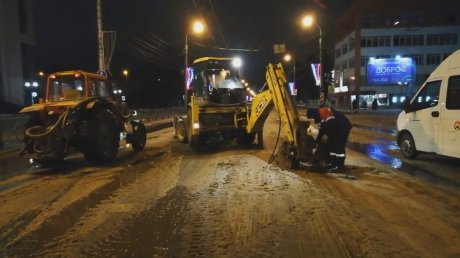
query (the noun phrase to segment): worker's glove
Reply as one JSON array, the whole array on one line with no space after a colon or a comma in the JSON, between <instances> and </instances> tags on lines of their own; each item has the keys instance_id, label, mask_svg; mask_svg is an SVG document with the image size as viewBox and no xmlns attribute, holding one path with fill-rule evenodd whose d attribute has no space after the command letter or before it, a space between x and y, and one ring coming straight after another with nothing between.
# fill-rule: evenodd
<instances>
[{"instance_id":1,"label":"worker's glove","mask_svg":"<svg viewBox=\"0 0 460 258\"><path fill-rule=\"evenodd\" d=\"M323 135L320 140L319 142L323 143L327 143L328 139L328 136L327 135Z\"/></svg>"},{"instance_id":2,"label":"worker's glove","mask_svg":"<svg viewBox=\"0 0 460 258\"><path fill-rule=\"evenodd\" d=\"M310 125L307 129L307 134L310 135L315 139L317 138L319 131L318 129Z\"/></svg>"}]
</instances>

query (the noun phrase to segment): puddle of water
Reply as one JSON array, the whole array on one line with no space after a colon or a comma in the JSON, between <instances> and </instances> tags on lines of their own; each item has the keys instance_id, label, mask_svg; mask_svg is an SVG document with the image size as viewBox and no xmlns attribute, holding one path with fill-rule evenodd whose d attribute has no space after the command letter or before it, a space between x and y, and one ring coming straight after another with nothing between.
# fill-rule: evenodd
<instances>
[{"instance_id":1,"label":"puddle of water","mask_svg":"<svg viewBox=\"0 0 460 258\"><path fill-rule=\"evenodd\" d=\"M352 142L348 142L347 147L353 150L364 154L368 156L373 159L390 166L403 172L418 178L422 179L431 183L457 190L460 190L460 182L456 182L444 177L437 172L431 171L423 168L419 166L408 163L388 153L389 151L400 150L396 143L390 141L390 143L384 144L364 144Z\"/></svg>"},{"instance_id":2,"label":"puddle of water","mask_svg":"<svg viewBox=\"0 0 460 258\"><path fill-rule=\"evenodd\" d=\"M362 153L372 158L373 159L385 164L389 165L394 168L399 169L402 167L402 160L391 155L390 155L385 151L390 150L398 149L398 147L392 144L364 144L353 142L348 142L347 147L351 149Z\"/></svg>"}]
</instances>

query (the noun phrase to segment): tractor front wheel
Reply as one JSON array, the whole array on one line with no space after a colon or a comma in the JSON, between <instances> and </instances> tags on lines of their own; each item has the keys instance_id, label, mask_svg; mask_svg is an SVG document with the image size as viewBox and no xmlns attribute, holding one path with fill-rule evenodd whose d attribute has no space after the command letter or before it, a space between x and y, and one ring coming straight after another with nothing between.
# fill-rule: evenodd
<instances>
[{"instance_id":1,"label":"tractor front wheel","mask_svg":"<svg viewBox=\"0 0 460 258\"><path fill-rule=\"evenodd\" d=\"M134 128L133 136L132 141L131 143L134 150L137 151L142 151L144 148L146 144L146 129L144 125L145 124L140 123L138 124L133 126Z\"/></svg>"}]
</instances>

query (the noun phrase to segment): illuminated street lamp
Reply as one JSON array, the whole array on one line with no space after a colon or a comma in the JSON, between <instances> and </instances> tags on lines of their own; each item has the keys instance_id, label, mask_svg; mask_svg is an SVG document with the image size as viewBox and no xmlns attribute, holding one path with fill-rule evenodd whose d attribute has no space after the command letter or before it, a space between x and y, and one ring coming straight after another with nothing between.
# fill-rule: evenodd
<instances>
[{"instance_id":1,"label":"illuminated street lamp","mask_svg":"<svg viewBox=\"0 0 460 258\"><path fill-rule=\"evenodd\" d=\"M287 54L283 57L283 58L285 62L289 62L288 63L292 61L293 63L293 78L294 88L297 88L295 87L296 83L296 64L295 59L291 56L293 55Z\"/></svg>"},{"instance_id":2,"label":"illuminated street lamp","mask_svg":"<svg viewBox=\"0 0 460 258\"><path fill-rule=\"evenodd\" d=\"M199 34L203 32L205 27L204 28L204 23L200 21L195 21L192 25L192 30L187 30L187 32L185 38L185 45L184 49L185 55L185 67L184 72L185 76L185 100L187 100L188 79L188 37L190 32L194 33L195 34Z\"/></svg>"},{"instance_id":3,"label":"illuminated street lamp","mask_svg":"<svg viewBox=\"0 0 460 258\"><path fill-rule=\"evenodd\" d=\"M292 56L290 54L286 54L283 59L285 60L283 61L290 62L292 60Z\"/></svg>"},{"instance_id":4,"label":"illuminated street lamp","mask_svg":"<svg viewBox=\"0 0 460 258\"><path fill-rule=\"evenodd\" d=\"M34 104L34 98L38 97L38 93L35 89L34 91L33 88L37 88L39 85L39 83L35 81L31 82L27 81L24 84L24 86L28 89L30 89L31 99L31 104Z\"/></svg>"},{"instance_id":5,"label":"illuminated street lamp","mask_svg":"<svg viewBox=\"0 0 460 258\"><path fill-rule=\"evenodd\" d=\"M302 26L305 27L311 27L312 25L316 25L319 30L319 57L320 75L320 89L323 90L323 77L322 54L322 31L320 26L314 20L312 16L308 15L307 15L302 18Z\"/></svg>"},{"instance_id":6,"label":"illuminated street lamp","mask_svg":"<svg viewBox=\"0 0 460 258\"><path fill-rule=\"evenodd\" d=\"M129 71L126 69L125 68L122 72L122 73L125 77L126 82L128 79Z\"/></svg>"}]
</instances>

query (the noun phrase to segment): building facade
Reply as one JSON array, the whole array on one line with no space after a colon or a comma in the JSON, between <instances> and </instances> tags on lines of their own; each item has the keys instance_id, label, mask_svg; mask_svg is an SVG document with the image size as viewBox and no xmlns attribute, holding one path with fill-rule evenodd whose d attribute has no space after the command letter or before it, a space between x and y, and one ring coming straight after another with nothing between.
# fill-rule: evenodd
<instances>
[{"instance_id":1,"label":"building facade","mask_svg":"<svg viewBox=\"0 0 460 258\"><path fill-rule=\"evenodd\" d=\"M354 99L358 99L360 104L364 102L369 104L376 98L380 106L400 106L406 96L412 96L435 68L448 56L460 47L460 13L456 11L457 1L449 0L429 1L415 0L391 1L357 0L340 19L337 26L338 36L335 41L335 60L334 64L335 90L334 98L340 105L349 106ZM402 59L403 58L410 58L414 73L410 80L389 81L381 82L373 78L372 69L373 62Z\"/></svg>"},{"instance_id":2,"label":"building facade","mask_svg":"<svg viewBox=\"0 0 460 258\"><path fill-rule=\"evenodd\" d=\"M33 23L32 0L0 0L0 112L6 112L10 110L9 106L23 106L25 98L24 93L24 83L23 74L28 73L33 69L31 59L31 47L34 43Z\"/></svg>"}]
</instances>

